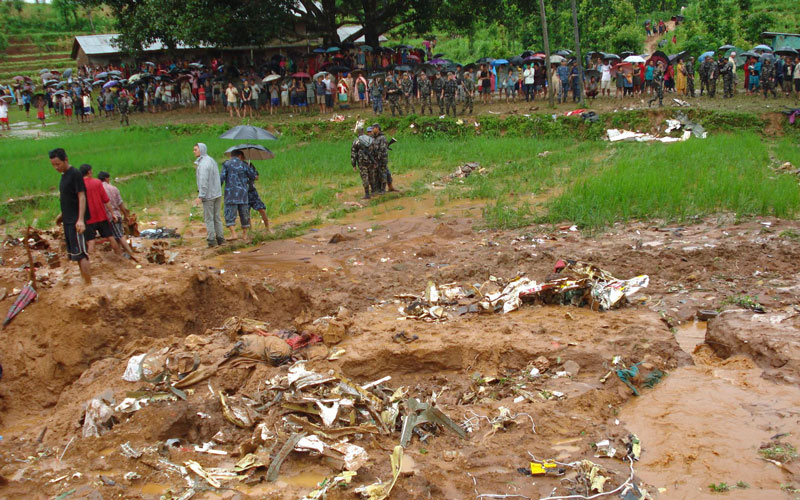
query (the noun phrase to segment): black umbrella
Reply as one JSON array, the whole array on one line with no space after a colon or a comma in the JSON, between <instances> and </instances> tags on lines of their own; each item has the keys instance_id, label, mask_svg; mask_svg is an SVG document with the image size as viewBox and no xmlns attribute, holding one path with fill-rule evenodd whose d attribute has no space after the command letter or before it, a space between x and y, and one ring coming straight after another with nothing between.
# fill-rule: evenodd
<instances>
[{"instance_id":1,"label":"black umbrella","mask_svg":"<svg viewBox=\"0 0 800 500\"><path fill-rule=\"evenodd\" d=\"M393 48L396 50L409 50L414 48L413 46L405 44L399 44L401 45L397 45Z\"/></svg>"},{"instance_id":2,"label":"black umbrella","mask_svg":"<svg viewBox=\"0 0 800 500\"><path fill-rule=\"evenodd\" d=\"M796 56L800 53L799 52L793 48L786 46L784 46L774 51L774 54L786 56Z\"/></svg>"},{"instance_id":3,"label":"black umbrella","mask_svg":"<svg viewBox=\"0 0 800 500\"><path fill-rule=\"evenodd\" d=\"M655 65L659 61L663 62L665 67L670 66L671 63L669 58L666 54L661 51L656 51L649 57L648 62L653 60Z\"/></svg>"},{"instance_id":4,"label":"black umbrella","mask_svg":"<svg viewBox=\"0 0 800 500\"><path fill-rule=\"evenodd\" d=\"M620 60L621 58L620 56L612 53L602 53L602 57L603 59L616 60ZM623 52L623 54L627 54L625 57L632 54Z\"/></svg>"},{"instance_id":5,"label":"black umbrella","mask_svg":"<svg viewBox=\"0 0 800 500\"><path fill-rule=\"evenodd\" d=\"M536 52L529 50L527 50L523 52L519 55L523 58L526 58L534 55Z\"/></svg>"},{"instance_id":6,"label":"black umbrella","mask_svg":"<svg viewBox=\"0 0 800 500\"><path fill-rule=\"evenodd\" d=\"M559 55L563 57L568 57L572 55L572 53L570 50L562 49L555 52L555 55Z\"/></svg>"},{"instance_id":7,"label":"black umbrella","mask_svg":"<svg viewBox=\"0 0 800 500\"><path fill-rule=\"evenodd\" d=\"M623 58L627 57L631 55L634 55L634 52L628 51L623 51L620 53L620 57Z\"/></svg>"},{"instance_id":8,"label":"black umbrella","mask_svg":"<svg viewBox=\"0 0 800 500\"><path fill-rule=\"evenodd\" d=\"M379 78L385 78L386 74L387 73L381 72L375 72L371 74L370 73L370 78L374 79Z\"/></svg>"},{"instance_id":9,"label":"black umbrella","mask_svg":"<svg viewBox=\"0 0 800 500\"><path fill-rule=\"evenodd\" d=\"M435 74L439 71L436 67L430 64L422 64L416 68L418 72L424 72L429 76L431 76Z\"/></svg>"},{"instance_id":10,"label":"black umbrella","mask_svg":"<svg viewBox=\"0 0 800 500\"><path fill-rule=\"evenodd\" d=\"M735 49L735 46L729 44L725 44L718 48L718 51L722 51L721 52L729 50Z\"/></svg>"},{"instance_id":11,"label":"black umbrella","mask_svg":"<svg viewBox=\"0 0 800 500\"><path fill-rule=\"evenodd\" d=\"M594 76L595 78L600 79L601 77L601 72L598 70L593 69L589 69L584 71L585 78L589 79Z\"/></svg>"},{"instance_id":12,"label":"black umbrella","mask_svg":"<svg viewBox=\"0 0 800 500\"><path fill-rule=\"evenodd\" d=\"M246 140L277 140L277 137L262 128L248 125L240 125L232 128L220 136L221 139Z\"/></svg>"},{"instance_id":13,"label":"black umbrella","mask_svg":"<svg viewBox=\"0 0 800 500\"><path fill-rule=\"evenodd\" d=\"M512 65L517 66L521 66L524 64L524 60L522 57L518 56L514 56L509 59L509 63Z\"/></svg>"},{"instance_id":14,"label":"black umbrella","mask_svg":"<svg viewBox=\"0 0 800 500\"><path fill-rule=\"evenodd\" d=\"M351 71L351 68L346 66L340 65L331 65L324 68L324 70L332 73L338 73L347 72Z\"/></svg>"},{"instance_id":15,"label":"black umbrella","mask_svg":"<svg viewBox=\"0 0 800 500\"><path fill-rule=\"evenodd\" d=\"M432 55L432 59L438 58L443 56L446 54L442 53L437 53Z\"/></svg>"},{"instance_id":16,"label":"black umbrella","mask_svg":"<svg viewBox=\"0 0 800 500\"><path fill-rule=\"evenodd\" d=\"M248 161L257 160L265 160L274 158L274 153L262 146L253 144L240 144L230 148L225 151L226 157L231 157L232 152L241 150L245 157Z\"/></svg>"},{"instance_id":17,"label":"black umbrella","mask_svg":"<svg viewBox=\"0 0 800 500\"><path fill-rule=\"evenodd\" d=\"M772 53L766 52L759 57L759 61L763 63L764 62L769 59L770 60L774 62L775 60L775 55Z\"/></svg>"},{"instance_id":18,"label":"black umbrella","mask_svg":"<svg viewBox=\"0 0 800 500\"><path fill-rule=\"evenodd\" d=\"M670 63L674 63L686 56L689 53L686 51L682 51L676 54L669 55Z\"/></svg>"},{"instance_id":19,"label":"black umbrella","mask_svg":"<svg viewBox=\"0 0 800 500\"><path fill-rule=\"evenodd\" d=\"M475 62L478 64L489 64L495 60L496 59L488 57L484 57L479 59Z\"/></svg>"},{"instance_id":20,"label":"black umbrella","mask_svg":"<svg viewBox=\"0 0 800 500\"><path fill-rule=\"evenodd\" d=\"M751 51L746 51L739 54L739 56L747 58L750 57L759 57L759 54L756 53Z\"/></svg>"}]
</instances>

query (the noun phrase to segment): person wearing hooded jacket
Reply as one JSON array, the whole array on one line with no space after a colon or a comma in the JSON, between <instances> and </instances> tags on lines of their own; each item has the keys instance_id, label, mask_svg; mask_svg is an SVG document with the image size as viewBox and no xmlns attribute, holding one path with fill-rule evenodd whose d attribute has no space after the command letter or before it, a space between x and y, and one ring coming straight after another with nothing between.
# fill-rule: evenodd
<instances>
[{"instance_id":1,"label":"person wearing hooded jacket","mask_svg":"<svg viewBox=\"0 0 800 500\"><path fill-rule=\"evenodd\" d=\"M193 149L196 160L196 176L198 191L198 196L195 201L195 206L202 205L204 221L206 226L208 247L225 244L221 217L222 195L219 170L216 162L207 154L207 145L198 142Z\"/></svg>"}]
</instances>

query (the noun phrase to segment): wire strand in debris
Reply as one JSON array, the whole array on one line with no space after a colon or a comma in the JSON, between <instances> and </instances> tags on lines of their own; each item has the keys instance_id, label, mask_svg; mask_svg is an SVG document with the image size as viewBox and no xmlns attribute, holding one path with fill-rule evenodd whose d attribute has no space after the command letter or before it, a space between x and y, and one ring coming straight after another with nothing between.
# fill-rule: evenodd
<instances>
[{"instance_id":1,"label":"wire strand in debris","mask_svg":"<svg viewBox=\"0 0 800 500\"><path fill-rule=\"evenodd\" d=\"M477 487L477 481L475 477L470 473L466 472L467 476L471 478L473 482L473 486L477 499L486 498L523 498L528 500L532 500L529 497L519 494L496 494L486 493L482 494L478 492Z\"/></svg>"},{"instance_id":2,"label":"wire strand in debris","mask_svg":"<svg viewBox=\"0 0 800 500\"><path fill-rule=\"evenodd\" d=\"M502 416L491 419L488 417L477 413L470 409L466 410L473 415L473 417L465 420L464 424L470 424L474 418L480 419L484 419L492 426L503 423L502 422L506 419ZM532 432L536 434L535 423L531 415L527 413L518 413L513 415L509 415L507 419L514 421L519 417L523 416L528 417L532 425Z\"/></svg>"},{"instance_id":3,"label":"wire strand in debris","mask_svg":"<svg viewBox=\"0 0 800 500\"><path fill-rule=\"evenodd\" d=\"M627 485L633 481L634 475L633 458L627 457L629 461L630 471L630 476L619 486L613 490L606 492L601 492L591 496L579 495L553 496L552 495L538 499L540 500L564 500L573 499L590 500L606 496L612 495L624 489Z\"/></svg>"},{"instance_id":4,"label":"wire strand in debris","mask_svg":"<svg viewBox=\"0 0 800 500\"><path fill-rule=\"evenodd\" d=\"M58 460L60 462L62 461L63 457L69 448L74 439L74 436L72 436L65 447Z\"/></svg>"}]
</instances>

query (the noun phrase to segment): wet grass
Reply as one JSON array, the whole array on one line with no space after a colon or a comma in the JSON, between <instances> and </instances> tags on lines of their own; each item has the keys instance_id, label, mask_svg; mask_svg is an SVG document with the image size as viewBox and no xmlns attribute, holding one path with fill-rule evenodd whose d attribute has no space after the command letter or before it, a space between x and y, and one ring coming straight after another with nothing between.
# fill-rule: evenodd
<instances>
[{"instance_id":1,"label":"wet grass","mask_svg":"<svg viewBox=\"0 0 800 500\"><path fill-rule=\"evenodd\" d=\"M800 192L792 175L777 175L769 169L768 150L763 138L753 134L715 135L705 140L695 140L673 144L619 144L617 153L611 162L577 181L547 205L548 211L544 219L552 223L571 222L585 228L600 228L621 221L656 218L674 222L719 212L735 213L737 217L758 216L794 217L800 208Z\"/></svg>"},{"instance_id":2,"label":"wet grass","mask_svg":"<svg viewBox=\"0 0 800 500\"><path fill-rule=\"evenodd\" d=\"M600 141L485 136L462 139L401 136L391 155L390 169L409 184L397 186L404 192L369 201L367 207L377 207L399 196L415 198L437 186L436 206L458 199L488 200L483 210L483 226L494 228L518 228L538 221L556 224L565 222L596 230L619 221L653 218L676 221L719 212L734 212L737 216L762 215L793 217L800 207L800 196L794 176L774 173L769 167L769 147L780 161L791 161L800 167L800 149L790 137L769 142L758 134L733 135L721 134L674 144L610 144ZM222 151L236 142L221 140L212 134L180 135L161 128L109 130L33 140L7 139L0 150L0 163L10 174L0 186L0 199L55 191L59 177L49 164L47 150L64 146L74 166L90 162L96 171L107 170L115 177L152 173L118 182L126 203L135 211L169 202L187 202L196 194L192 145L203 141L218 162L223 161ZM351 167L349 157L350 139L307 141L286 135L279 140L263 143L277 154L273 160L256 162L260 175L257 186L270 218L306 210L334 221L355 210L342 202L361 198L360 179ZM40 227L49 226L59 211L58 198L44 197L22 207L0 206L0 216L18 225L36 220ZM444 183L441 179L465 162L478 162L486 171Z\"/></svg>"}]
</instances>

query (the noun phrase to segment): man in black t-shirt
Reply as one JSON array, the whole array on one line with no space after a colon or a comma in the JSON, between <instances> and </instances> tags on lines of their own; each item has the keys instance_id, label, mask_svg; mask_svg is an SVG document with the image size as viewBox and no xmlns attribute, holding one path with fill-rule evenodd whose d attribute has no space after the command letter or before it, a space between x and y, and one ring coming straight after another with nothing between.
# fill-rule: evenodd
<instances>
[{"instance_id":1,"label":"man in black t-shirt","mask_svg":"<svg viewBox=\"0 0 800 500\"><path fill-rule=\"evenodd\" d=\"M52 166L62 175L59 187L60 195L61 214L56 219L56 224L63 224L64 232L69 259L78 262L81 274L86 284L91 284L91 276L86 243L83 234L86 228L85 221L90 218L86 197L86 192L83 177L78 170L69 164L65 151L61 148L55 148L48 153Z\"/></svg>"}]
</instances>

